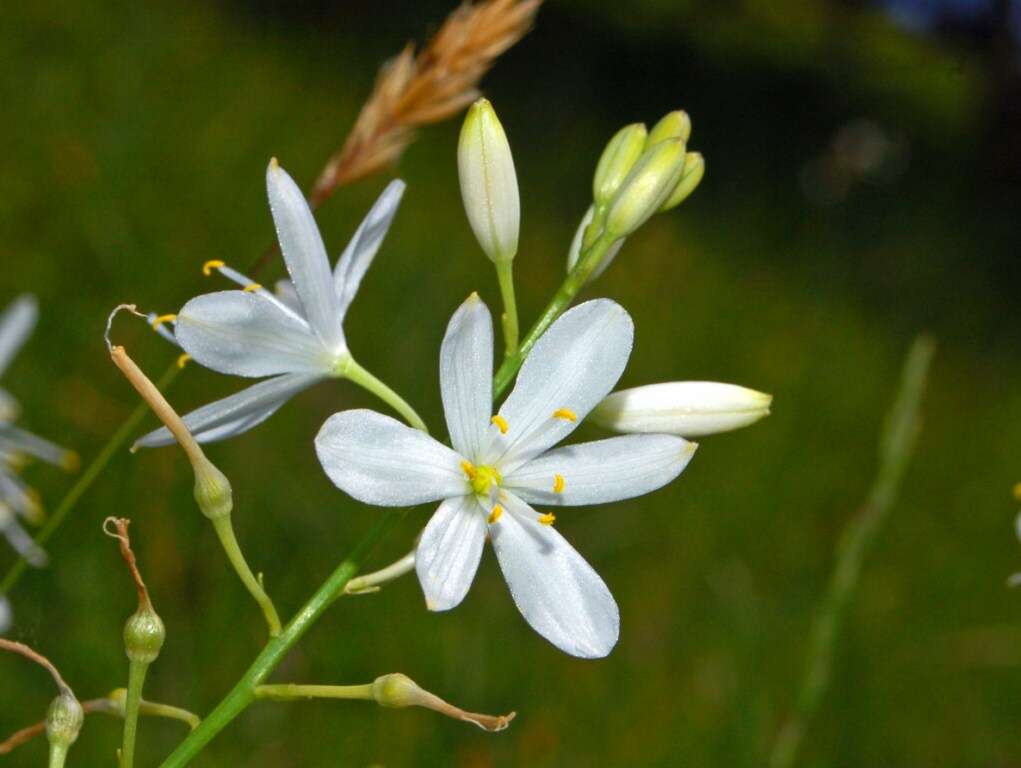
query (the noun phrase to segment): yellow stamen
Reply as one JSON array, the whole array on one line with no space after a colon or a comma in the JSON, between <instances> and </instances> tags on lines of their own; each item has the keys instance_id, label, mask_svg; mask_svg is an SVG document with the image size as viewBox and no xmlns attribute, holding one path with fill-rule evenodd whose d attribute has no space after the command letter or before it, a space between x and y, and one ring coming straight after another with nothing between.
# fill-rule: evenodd
<instances>
[{"instance_id":1,"label":"yellow stamen","mask_svg":"<svg viewBox=\"0 0 1021 768\"><path fill-rule=\"evenodd\" d=\"M1015 498L1019 501L1021 501L1021 481L1014 485L1013 491Z\"/></svg>"},{"instance_id":2,"label":"yellow stamen","mask_svg":"<svg viewBox=\"0 0 1021 768\"><path fill-rule=\"evenodd\" d=\"M170 322L175 322L177 318L177 314L166 314L156 317L152 322L152 326L154 330L158 330L162 324Z\"/></svg>"},{"instance_id":3,"label":"yellow stamen","mask_svg":"<svg viewBox=\"0 0 1021 768\"><path fill-rule=\"evenodd\" d=\"M205 276L210 276L213 269L218 269L225 266L225 261L213 259L205 262L202 267L202 271Z\"/></svg>"},{"instance_id":4,"label":"yellow stamen","mask_svg":"<svg viewBox=\"0 0 1021 768\"><path fill-rule=\"evenodd\" d=\"M565 487L565 481L562 475L556 473L554 476L553 491L558 494L563 492Z\"/></svg>"},{"instance_id":5,"label":"yellow stamen","mask_svg":"<svg viewBox=\"0 0 1021 768\"><path fill-rule=\"evenodd\" d=\"M460 463L460 467L465 474L469 480L473 480L476 476L477 472L476 468L469 462L465 460Z\"/></svg>"},{"instance_id":6,"label":"yellow stamen","mask_svg":"<svg viewBox=\"0 0 1021 768\"><path fill-rule=\"evenodd\" d=\"M257 283L253 283L248 285L243 288L243 292L254 292L260 290L263 286Z\"/></svg>"},{"instance_id":7,"label":"yellow stamen","mask_svg":"<svg viewBox=\"0 0 1021 768\"><path fill-rule=\"evenodd\" d=\"M488 517L488 523L493 524L497 522L503 513L503 509L498 505L494 505Z\"/></svg>"},{"instance_id":8,"label":"yellow stamen","mask_svg":"<svg viewBox=\"0 0 1021 768\"><path fill-rule=\"evenodd\" d=\"M498 427L501 434L507 434L509 427L509 425L505 418L499 415L494 415L491 419L491 423Z\"/></svg>"},{"instance_id":9,"label":"yellow stamen","mask_svg":"<svg viewBox=\"0 0 1021 768\"><path fill-rule=\"evenodd\" d=\"M74 451L65 451L60 461L60 467L66 471L75 472L80 466L80 456Z\"/></svg>"},{"instance_id":10,"label":"yellow stamen","mask_svg":"<svg viewBox=\"0 0 1021 768\"><path fill-rule=\"evenodd\" d=\"M191 355L187 353L182 353L177 359L176 364L179 369L183 369L188 361L192 359Z\"/></svg>"},{"instance_id":11,"label":"yellow stamen","mask_svg":"<svg viewBox=\"0 0 1021 768\"><path fill-rule=\"evenodd\" d=\"M554 513L546 513L548 514L543 514L538 517L538 522L543 525L552 525L556 519Z\"/></svg>"},{"instance_id":12,"label":"yellow stamen","mask_svg":"<svg viewBox=\"0 0 1021 768\"><path fill-rule=\"evenodd\" d=\"M577 422L577 416L575 412L567 408L560 408L553 412L553 418L561 419L572 422Z\"/></svg>"}]
</instances>

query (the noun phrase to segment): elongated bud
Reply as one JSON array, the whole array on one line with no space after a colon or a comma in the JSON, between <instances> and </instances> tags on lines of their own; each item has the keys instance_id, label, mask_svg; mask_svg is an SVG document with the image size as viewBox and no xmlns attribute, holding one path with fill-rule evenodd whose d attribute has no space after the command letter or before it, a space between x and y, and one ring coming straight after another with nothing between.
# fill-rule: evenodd
<instances>
[{"instance_id":1,"label":"elongated bud","mask_svg":"<svg viewBox=\"0 0 1021 768\"><path fill-rule=\"evenodd\" d=\"M695 437L729 431L752 424L769 414L772 396L739 386L712 382L671 382L637 387L612 393L591 412L589 420L602 427L624 433L661 433Z\"/></svg>"},{"instance_id":2,"label":"elongated bud","mask_svg":"<svg viewBox=\"0 0 1021 768\"><path fill-rule=\"evenodd\" d=\"M579 258L585 231L594 219L595 207L591 205L582 219L570 246L567 261L567 270L569 273L573 269ZM625 238L620 238L611 245L603 259L594 269L588 278L588 282L595 280L605 271L619 252L625 242Z\"/></svg>"},{"instance_id":3,"label":"elongated bud","mask_svg":"<svg viewBox=\"0 0 1021 768\"><path fill-rule=\"evenodd\" d=\"M520 217L519 193L511 150L502 126L490 102L480 98L469 109L461 131L458 152L459 177L464 207L472 229L484 252L495 262L504 262L513 259L517 252Z\"/></svg>"},{"instance_id":4,"label":"elongated bud","mask_svg":"<svg viewBox=\"0 0 1021 768\"><path fill-rule=\"evenodd\" d=\"M705 169L705 162L701 153L691 152L686 155L684 170L680 179L672 192L660 208L660 212L664 212L677 206L685 200L699 185L704 175Z\"/></svg>"},{"instance_id":5,"label":"elongated bud","mask_svg":"<svg viewBox=\"0 0 1021 768\"><path fill-rule=\"evenodd\" d=\"M597 205L608 204L644 151L647 133L645 124L635 123L620 129L607 144L598 162L593 181L593 199Z\"/></svg>"},{"instance_id":6,"label":"elongated bud","mask_svg":"<svg viewBox=\"0 0 1021 768\"><path fill-rule=\"evenodd\" d=\"M666 139L647 150L625 179L610 205L606 221L606 230L617 237L630 235L656 213L675 187L684 170L685 144L679 139Z\"/></svg>"},{"instance_id":7,"label":"elongated bud","mask_svg":"<svg viewBox=\"0 0 1021 768\"><path fill-rule=\"evenodd\" d=\"M493 732L505 730L517 714L513 712L501 717L468 712L448 703L437 696L423 689L407 676L399 672L378 677L372 684L372 694L375 701L382 706L396 708L419 706L432 710L449 717L471 723L485 730Z\"/></svg>"},{"instance_id":8,"label":"elongated bud","mask_svg":"<svg viewBox=\"0 0 1021 768\"><path fill-rule=\"evenodd\" d=\"M45 722L47 739L52 746L61 748L65 750L77 740L84 718L84 712L79 702L70 690L64 690L50 703Z\"/></svg>"},{"instance_id":9,"label":"elongated bud","mask_svg":"<svg viewBox=\"0 0 1021 768\"><path fill-rule=\"evenodd\" d=\"M676 110L665 115L649 132L646 147L650 147L664 140L674 138L686 142L690 139L692 124L689 116L684 110Z\"/></svg>"}]
</instances>

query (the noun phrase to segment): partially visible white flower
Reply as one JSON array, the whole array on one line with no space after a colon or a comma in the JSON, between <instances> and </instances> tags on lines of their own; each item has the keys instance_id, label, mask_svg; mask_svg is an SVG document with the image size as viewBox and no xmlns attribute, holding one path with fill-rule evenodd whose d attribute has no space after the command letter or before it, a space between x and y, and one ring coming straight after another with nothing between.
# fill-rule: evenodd
<instances>
[{"instance_id":1,"label":"partially visible white flower","mask_svg":"<svg viewBox=\"0 0 1021 768\"><path fill-rule=\"evenodd\" d=\"M475 235L483 250L493 262L511 261L517 253L520 221L520 201L515 169L509 144L502 126L490 102L480 98L470 107L461 131L458 149L459 177L465 211Z\"/></svg>"},{"instance_id":2,"label":"partially visible white flower","mask_svg":"<svg viewBox=\"0 0 1021 768\"><path fill-rule=\"evenodd\" d=\"M304 195L288 174L273 159L267 171L266 180L270 206L282 252L290 277L274 294L220 261L206 262L205 272L215 269L243 289L205 294L189 300L176 316L153 317L153 324L162 334L179 344L193 360L218 372L246 377L272 376L237 393L199 408L183 417L185 424L199 442L210 442L236 436L262 423L296 394L326 379L351 377L354 362L344 337L343 324L346 313L394 218L406 185L397 179L389 184L362 222L332 272L321 236ZM134 447L153 447L173 444L174 438L165 427L139 438ZM173 322L174 332L171 336L162 321Z\"/></svg>"},{"instance_id":3,"label":"partially visible white flower","mask_svg":"<svg viewBox=\"0 0 1021 768\"><path fill-rule=\"evenodd\" d=\"M553 507L607 503L646 494L671 481L685 468L697 446L671 435L634 435L552 448L568 436L620 378L632 350L633 324L625 309L610 300L591 300L568 311L540 338L520 370L515 388L492 417L493 326L489 311L475 294L453 314L440 351L441 393L453 450L424 433L373 411L352 409L329 417L316 439L316 450L325 471L337 486L361 502L384 506L408 506L441 500L416 547L416 570L430 610L448 610L460 604L474 579L486 538L490 538L515 603L528 623L555 646L577 657L603 657L617 644L620 612L603 580L553 527L554 514L537 512L531 504Z\"/></svg>"},{"instance_id":4,"label":"partially visible white flower","mask_svg":"<svg viewBox=\"0 0 1021 768\"><path fill-rule=\"evenodd\" d=\"M12 614L8 600L0 594L0 634L4 634L10 626L12 621Z\"/></svg>"},{"instance_id":5,"label":"partially visible white flower","mask_svg":"<svg viewBox=\"0 0 1021 768\"><path fill-rule=\"evenodd\" d=\"M46 554L19 523L19 516L33 522L39 522L43 513L37 494L18 477L17 471L28 456L72 470L77 464L76 454L15 426L12 422L19 410L17 401L9 394L0 389L0 532L17 552L31 564L39 566L46 564ZM4 373L33 330L38 318L38 309L34 296L24 295L14 300L0 316L0 376Z\"/></svg>"},{"instance_id":6,"label":"partially visible white flower","mask_svg":"<svg viewBox=\"0 0 1021 768\"><path fill-rule=\"evenodd\" d=\"M605 428L624 433L661 433L695 437L729 431L750 425L770 414L772 396L737 385L698 381L652 384L614 392L597 405L589 417L590 421Z\"/></svg>"}]
</instances>

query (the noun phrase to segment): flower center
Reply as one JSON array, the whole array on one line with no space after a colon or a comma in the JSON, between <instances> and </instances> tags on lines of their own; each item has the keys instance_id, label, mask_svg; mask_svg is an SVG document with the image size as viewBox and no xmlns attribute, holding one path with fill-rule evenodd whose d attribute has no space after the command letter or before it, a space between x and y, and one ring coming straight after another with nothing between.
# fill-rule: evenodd
<instances>
[{"instance_id":1,"label":"flower center","mask_svg":"<svg viewBox=\"0 0 1021 768\"><path fill-rule=\"evenodd\" d=\"M489 495L502 484L502 476L496 468L489 465L475 466L467 461L462 461L461 466L473 490L477 495L484 496Z\"/></svg>"}]
</instances>

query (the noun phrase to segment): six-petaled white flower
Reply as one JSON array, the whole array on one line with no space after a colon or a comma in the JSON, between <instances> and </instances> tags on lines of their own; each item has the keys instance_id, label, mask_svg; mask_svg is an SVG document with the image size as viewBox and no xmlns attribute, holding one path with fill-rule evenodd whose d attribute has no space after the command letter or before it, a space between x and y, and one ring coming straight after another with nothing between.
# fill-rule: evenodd
<instances>
[{"instance_id":1,"label":"six-petaled white flower","mask_svg":"<svg viewBox=\"0 0 1021 768\"><path fill-rule=\"evenodd\" d=\"M291 280L280 284L276 295L219 261L206 262L205 272L215 269L244 287L240 290L223 291L194 297L175 315L153 318L154 327L176 342L197 362L218 372L246 377L272 377L223 399L197 409L184 417L185 424L200 443L237 436L266 420L294 395L328 378L348 378L363 384L383 386L352 359L343 330L344 317L396 213L405 185L399 180L392 181L366 216L331 272L325 247L306 199L291 177L272 160L266 178L269 201L281 249ZM139 438L135 447L156 447L175 442L166 427ZM162 326L162 321L174 322L173 337Z\"/></svg>"},{"instance_id":2,"label":"six-petaled white flower","mask_svg":"<svg viewBox=\"0 0 1021 768\"><path fill-rule=\"evenodd\" d=\"M19 408L16 398L0 388L0 531L14 548L30 563L38 566L46 563L46 555L19 523L18 516L37 523L43 513L37 494L18 477L17 470L28 456L69 469L77 464L76 454L15 426L12 421L18 416ZM15 300L0 316L0 376L4 373L18 351L30 335L38 318L38 310L34 297L23 295Z\"/></svg>"},{"instance_id":3,"label":"six-petaled white flower","mask_svg":"<svg viewBox=\"0 0 1021 768\"><path fill-rule=\"evenodd\" d=\"M491 540L514 601L529 624L552 643L573 656L600 657L607 655L619 637L619 608L602 579L553 527L554 515L532 508L596 504L639 496L667 484L684 469L697 446L677 436L633 435L555 448L610 391L623 372L632 348L633 323L624 309L610 300L591 300L567 312L540 338L521 368L514 390L492 417L493 328L489 310L474 294L457 310L449 324L440 355L441 393L453 450L424 433L370 410L343 411L329 418L316 438L316 449L326 473L338 487L360 501L381 506L405 506L443 500L420 537L415 567L430 610L447 610L459 605L473 581L487 535Z\"/></svg>"}]
</instances>

